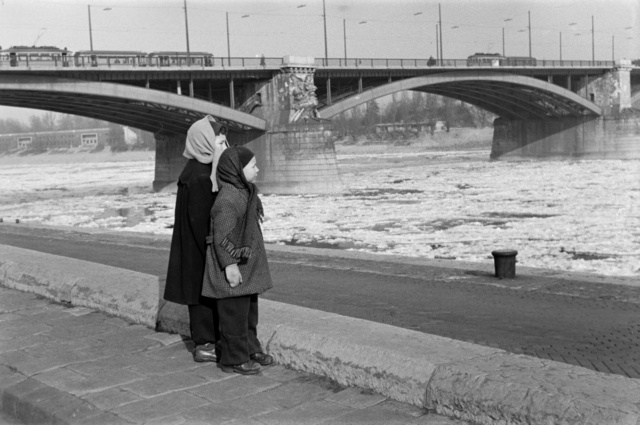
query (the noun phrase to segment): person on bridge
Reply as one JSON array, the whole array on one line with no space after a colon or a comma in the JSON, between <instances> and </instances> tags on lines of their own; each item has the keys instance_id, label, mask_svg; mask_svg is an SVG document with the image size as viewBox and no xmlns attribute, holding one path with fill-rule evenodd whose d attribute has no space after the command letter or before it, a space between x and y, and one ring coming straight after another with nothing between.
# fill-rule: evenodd
<instances>
[{"instance_id":1,"label":"person on bridge","mask_svg":"<svg viewBox=\"0 0 640 425\"><path fill-rule=\"evenodd\" d=\"M208 242L205 274L202 295L216 299L219 314L221 338L220 343L220 363L224 372L248 375L259 373L262 367L273 363L273 358L263 352L257 336L258 314L258 295L273 287L260 225L264 212L255 182L258 172L255 155L247 148L242 146L233 146L223 152L219 160L217 175L220 191L211 211L211 235Z\"/></svg>"},{"instance_id":2,"label":"person on bridge","mask_svg":"<svg viewBox=\"0 0 640 425\"><path fill-rule=\"evenodd\" d=\"M205 267L206 243L210 223L209 214L218 191L218 185L215 177L219 157L228 146L226 139L227 128L209 115L193 123L187 133L185 149L183 154L188 160L178 180L178 184L173 231L164 296L165 300L188 306L191 338L196 346L193 352L193 359L198 362L217 361L216 344L219 340L219 328L215 301L201 296L203 278Z\"/></svg>"}]
</instances>

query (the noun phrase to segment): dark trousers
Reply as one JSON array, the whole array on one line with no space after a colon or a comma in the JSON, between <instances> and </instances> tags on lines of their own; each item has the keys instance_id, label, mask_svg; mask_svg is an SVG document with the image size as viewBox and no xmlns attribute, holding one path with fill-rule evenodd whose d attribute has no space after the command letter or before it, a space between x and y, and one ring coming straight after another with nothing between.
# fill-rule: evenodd
<instances>
[{"instance_id":1,"label":"dark trousers","mask_svg":"<svg viewBox=\"0 0 640 425\"><path fill-rule=\"evenodd\" d=\"M190 326L191 338L196 345L202 345L208 343L214 343L220 340L219 323L216 300L204 297L200 297L200 305L188 305Z\"/></svg>"},{"instance_id":2,"label":"dark trousers","mask_svg":"<svg viewBox=\"0 0 640 425\"><path fill-rule=\"evenodd\" d=\"M258 294L254 294L245 296L226 298L217 300L221 337L220 341L221 359L221 363L228 366L237 365L247 362L251 354L257 353L262 351L257 335L258 315Z\"/></svg>"}]
</instances>

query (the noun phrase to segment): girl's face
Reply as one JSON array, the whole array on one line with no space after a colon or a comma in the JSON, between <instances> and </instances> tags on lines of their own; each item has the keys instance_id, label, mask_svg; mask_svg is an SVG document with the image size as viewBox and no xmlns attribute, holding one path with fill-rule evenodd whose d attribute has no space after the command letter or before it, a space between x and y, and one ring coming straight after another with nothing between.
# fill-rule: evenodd
<instances>
[{"instance_id":1,"label":"girl's face","mask_svg":"<svg viewBox=\"0 0 640 425\"><path fill-rule=\"evenodd\" d=\"M243 169L243 172L246 180L250 183L254 183L257 177L259 169L258 168L256 164L256 160L255 155Z\"/></svg>"}]
</instances>

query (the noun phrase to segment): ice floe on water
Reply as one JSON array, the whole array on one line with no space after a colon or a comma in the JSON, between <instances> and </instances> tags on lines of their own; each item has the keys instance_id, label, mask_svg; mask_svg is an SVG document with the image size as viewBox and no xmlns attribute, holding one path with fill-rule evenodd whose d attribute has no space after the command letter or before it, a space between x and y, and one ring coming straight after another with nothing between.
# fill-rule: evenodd
<instances>
[{"instance_id":1,"label":"ice floe on water","mask_svg":"<svg viewBox=\"0 0 640 425\"><path fill-rule=\"evenodd\" d=\"M517 162L489 161L487 151L359 153L352 150L338 156L344 192L332 195L262 195L266 213L263 229L265 240L270 243L291 244L429 258L484 262L492 261L491 251L501 248L517 249L519 265L618 276L640 276L640 160L523 161ZM165 234L172 232L175 193L154 193L149 189L154 177L154 158L105 162L16 164L5 159L0 164L0 218L52 226L71 226Z\"/></svg>"}]
</instances>

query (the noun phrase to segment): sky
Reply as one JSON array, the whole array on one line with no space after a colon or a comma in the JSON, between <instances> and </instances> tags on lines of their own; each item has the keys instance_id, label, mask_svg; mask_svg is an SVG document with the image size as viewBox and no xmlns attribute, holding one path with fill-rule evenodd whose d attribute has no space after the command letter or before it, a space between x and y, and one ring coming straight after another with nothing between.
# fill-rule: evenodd
<instances>
[{"instance_id":1,"label":"sky","mask_svg":"<svg viewBox=\"0 0 640 425\"><path fill-rule=\"evenodd\" d=\"M190 51L208 51L216 56L251 57L259 56L278 57L289 55L323 57L345 57L345 44L347 57L370 58L425 58L437 55L436 25L442 23L442 50L444 59L462 59L476 52L503 53L514 56L529 56L529 17L531 24L531 55L539 59L559 59L561 47L563 60L590 60L594 50L596 61L640 57L640 1L631 0L299 0L0 0L0 46L6 48L16 45L50 45L75 51L90 49L89 12L91 16L91 33L94 50L135 50L148 52L162 50L187 50L187 25ZM34 112L20 113L20 108L0 108L0 117L23 118Z\"/></svg>"}]
</instances>

